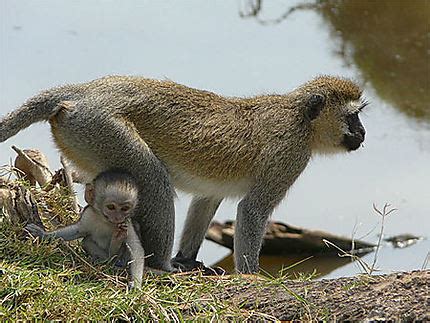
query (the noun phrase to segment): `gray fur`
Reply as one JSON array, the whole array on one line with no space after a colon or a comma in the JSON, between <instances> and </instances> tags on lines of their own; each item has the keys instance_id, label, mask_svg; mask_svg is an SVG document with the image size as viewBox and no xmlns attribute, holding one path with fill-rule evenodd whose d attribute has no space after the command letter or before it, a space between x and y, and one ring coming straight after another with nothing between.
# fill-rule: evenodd
<instances>
[{"instance_id":1,"label":"gray fur","mask_svg":"<svg viewBox=\"0 0 430 323\"><path fill-rule=\"evenodd\" d=\"M32 103L26 104L0 121L0 141L3 141L35 121L49 119L55 141L65 156L79 168L93 176L104 170L117 167L126 170L134 176L140 189L135 221L139 223L141 230L141 239L151 267L166 270L170 269L169 261L172 249L174 228L173 186L197 196L193 201L186 222L179 252L183 257L195 258L208 225L221 199L231 196L243 198L238 207L235 246L236 269L240 272L254 272L258 270L258 256L267 219L305 167L313 154L356 150L364 139L364 129L357 117L355 128L348 124L347 116L360 111L361 89L350 80L328 76L321 76L284 95L266 95L249 98L226 98L210 92L194 89L169 81L160 81L128 76L110 76L79 85L58 88L31 99ZM57 107L61 100L68 101L66 110Z\"/></svg>"},{"instance_id":2,"label":"gray fur","mask_svg":"<svg viewBox=\"0 0 430 323\"><path fill-rule=\"evenodd\" d=\"M115 224L110 222L103 213L103 207L104 199L107 193L110 200L120 204L125 201L131 205L130 214L133 212L133 208L136 204L137 192L137 188L133 179L126 173L119 170L106 171L97 176L91 185L95 186L94 198L81 212L79 221L68 226L49 232L34 224L30 224L26 226L26 230L35 236L43 238L61 238L67 241L83 238L82 243L84 249L96 262L109 260L113 257L126 263L130 262L130 269L134 287L141 287L144 264L145 253L139 238L132 223L128 217L128 213L121 214L121 220L124 223ZM117 197L112 194L115 187L120 188ZM116 232L121 232L119 238ZM91 186L87 186L87 190Z\"/></svg>"},{"instance_id":3,"label":"gray fur","mask_svg":"<svg viewBox=\"0 0 430 323\"><path fill-rule=\"evenodd\" d=\"M191 204L189 208L180 243L180 249L184 258L195 259L208 227L218 208L222 200L217 198L201 197L195 196L192 200Z\"/></svg>"}]
</instances>

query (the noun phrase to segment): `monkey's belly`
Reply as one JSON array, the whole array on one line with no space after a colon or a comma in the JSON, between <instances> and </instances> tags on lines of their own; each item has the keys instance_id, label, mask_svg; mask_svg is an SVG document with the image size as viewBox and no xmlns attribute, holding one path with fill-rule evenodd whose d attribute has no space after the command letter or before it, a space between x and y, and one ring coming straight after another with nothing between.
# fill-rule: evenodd
<instances>
[{"instance_id":1,"label":"monkey's belly","mask_svg":"<svg viewBox=\"0 0 430 323\"><path fill-rule=\"evenodd\" d=\"M213 179L209 179L192 175L178 168L169 169L173 183L176 188L185 192L202 196L225 198L223 197L241 197L248 192L252 184L252 180L245 178L234 181L218 181Z\"/></svg>"}]
</instances>

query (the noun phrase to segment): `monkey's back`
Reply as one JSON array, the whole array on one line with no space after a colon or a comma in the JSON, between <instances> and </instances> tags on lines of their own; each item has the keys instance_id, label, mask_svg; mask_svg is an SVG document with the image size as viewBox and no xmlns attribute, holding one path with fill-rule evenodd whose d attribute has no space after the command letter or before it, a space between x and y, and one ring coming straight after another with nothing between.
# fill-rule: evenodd
<instances>
[{"instance_id":1,"label":"monkey's back","mask_svg":"<svg viewBox=\"0 0 430 323\"><path fill-rule=\"evenodd\" d=\"M297 131L290 125L291 109L286 109L285 104L289 102L283 96L264 96L246 99L224 97L208 91L195 89L172 82L125 76L109 76L81 85L76 99L82 108L97 110L101 113L113 114L129 123L155 154L169 166L170 170L184 176L189 173L204 179L227 181L245 180L253 177L255 164L261 165L263 152L267 146L279 146L279 142L274 145L271 139L279 141L279 137L289 131Z\"/></svg>"},{"instance_id":2,"label":"monkey's back","mask_svg":"<svg viewBox=\"0 0 430 323\"><path fill-rule=\"evenodd\" d=\"M127 107L125 114L126 118L133 123L140 135L158 157L181 172L185 172L209 179L228 181L235 181L252 177L255 162L259 163L262 152L269 143L271 131L275 132L277 125L270 129L266 129L262 124L267 113L273 118L272 112L260 107L256 109L252 99L226 98L210 92L191 88L169 81L162 81L134 78L132 84L138 89L134 89L134 102ZM279 125L283 122L281 117Z\"/></svg>"}]
</instances>

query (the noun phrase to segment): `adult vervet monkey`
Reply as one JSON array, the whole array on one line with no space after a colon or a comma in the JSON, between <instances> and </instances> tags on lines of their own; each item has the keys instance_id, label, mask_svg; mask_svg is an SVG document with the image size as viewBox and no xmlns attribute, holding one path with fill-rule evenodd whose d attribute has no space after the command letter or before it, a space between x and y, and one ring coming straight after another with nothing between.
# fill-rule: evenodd
<instances>
[{"instance_id":1,"label":"adult vervet monkey","mask_svg":"<svg viewBox=\"0 0 430 323\"><path fill-rule=\"evenodd\" d=\"M174 229L174 187L194 194L181 240L179 252L174 262L180 264L195 259L209 223L223 198L236 195L242 198L238 206L234 249L237 272L246 273L258 271L258 257L267 220L275 207L285 196L289 188L305 168L312 154L349 151L359 149L366 133L357 115L365 104L361 98L362 92L358 85L347 79L328 76L317 77L289 93L282 95L265 95L248 98L228 98L206 91L190 88L173 82L126 76L109 76L86 83L62 86L45 91L31 98L22 106L9 114L0 121L0 143L33 123L50 119L54 139L61 152L80 169L93 176L106 169L117 167L127 170L137 179L140 190L136 218L141 228L141 238L146 254L153 255L146 260L150 267L169 271Z\"/></svg>"}]
</instances>

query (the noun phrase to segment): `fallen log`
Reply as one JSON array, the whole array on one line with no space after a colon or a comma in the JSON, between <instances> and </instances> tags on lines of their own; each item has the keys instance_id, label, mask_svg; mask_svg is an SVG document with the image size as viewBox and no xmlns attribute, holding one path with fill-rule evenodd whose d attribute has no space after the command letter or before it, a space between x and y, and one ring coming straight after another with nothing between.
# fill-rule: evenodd
<instances>
[{"instance_id":1,"label":"fallen log","mask_svg":"<svg viewBox=\"0 0 430 323\"><path fill-rule=\"evenodd\" d=\"M285 255L294 253L307 254L323 253L326 254L336 254L340 251L335 248L330 248L323 240L327 240L341 249L353 254L359 254L371 252L376 245L358 240L354 240L322 231L301 228L279 222L269 222L265 234L260 255ZM234 240L234 221L227 221L223 224L213 221L210 225L206 235L206 239L233 250Z\"/></svg>"}]
</instances>

